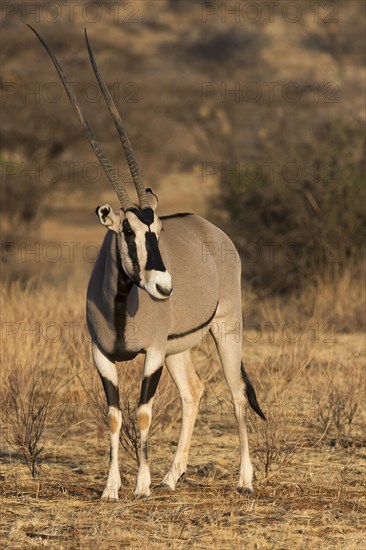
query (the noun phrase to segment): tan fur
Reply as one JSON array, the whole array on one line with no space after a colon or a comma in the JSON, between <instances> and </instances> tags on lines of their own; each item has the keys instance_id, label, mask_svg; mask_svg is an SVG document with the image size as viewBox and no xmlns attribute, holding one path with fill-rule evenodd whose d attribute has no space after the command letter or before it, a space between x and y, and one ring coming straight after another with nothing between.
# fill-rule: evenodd
<instances>
[{"instance_id":1,"label":"tan fur","mask_svg":"<svg viewBox=\"0 0 366 550\"><path fill-rule=\"evenodd\" d=\"M150 419L149 415L145 412L143 411L139 411L137 414L137 423L140 430L144 430L148 428L150 424Z\"/></svg>"},{"instance_id":2,"label":"tan fur","mask_svg":"<svg viewBox=\"0 0 366 550\"><path fill-rule=\"evenodd\" d=\"M162 483L174 490L177 480L186 471L189 448L200 399L203 392L203 385L198 377L190 358L190 348L199 343L209 329L214 337L228 385L234 402L240 404L236 414L238 419L241 457L238 489L252 491L252 466L250 460L245 419L242 413L246 403L244 382L241 373L242 333L241 297L241 266L238 254L232 242L226 234L206 220L196 215L163 219L158 245L163 263L171 279L173 293L168 299L156 300L145 290L134 284L130 286L125 272L118 270L125 254L125 244L121 235L108 231L90 279L87 295L87 320L92 339L101 352L113 362L127 360L141 352L145 354L144 378L152 376L165 363L178 388L182 401L183 414L181 431L177 451L172 466ZM142 405L137 414L137 423L141 432L140 445L140 460L135 495L147 497L150 493L151 478L146 453L153 395L147 403ZM146 225L139 230L135 220L136 242L141 244ZM120 300L116 309L116 294L121 285L129 291L119 294Z\"/></svg>"},{"instance_id":3,"label":"tan fur","mask_svg":"<svg viewBox=\"0 0 366 550\"><path fill-rule=\"evenodd\" d=\"M163 220L163 229L159 241L159 248L165 265L172 277L174 292L170 300L160 301L153 300L146 291L134 286L128 296L126 315L126 349L135 352L152 347L165 347L167 355L183 351L199 342L204 334L202 329L185 337L166 341L168 335L186 332L205 323L212 315L218 302L218 313L222 312L235 303L240 303L240 263L232 241L221 230L199 216L192 215L184 218L175 218ZM108 354L114 354L116 339L114 328L114 300L117 290L117 262L116 235L109 231L106 236L92 274L89 285L87 299L87 319L92 338L101 350ZM214 250L214 254L207 253L207 246Z\"/></svg>"},{"instance_id":4,"label":"tan fur","mask_svg":"<svg viewBox=\"0 0 366 550\"><path fill-rule=\"evenodd\" d=\"M109 428L112 433L116 433L119 428L118 412L117 415L115 411L110 411L108 415L108 418Z\"/></svg>"}]
</instances>

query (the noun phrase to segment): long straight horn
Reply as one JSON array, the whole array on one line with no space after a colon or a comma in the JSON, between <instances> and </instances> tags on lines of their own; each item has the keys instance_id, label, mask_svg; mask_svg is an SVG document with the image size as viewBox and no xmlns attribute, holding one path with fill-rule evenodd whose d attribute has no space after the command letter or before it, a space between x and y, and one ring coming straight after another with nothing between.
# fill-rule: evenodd
<instances>
[{"instance_id":1,"label":"long straight horn","mask_svg":"<svg viewBox=\"0 0 366 550\"><path fill-rule=\"evenodd\" d=\"M35 29L29 25L27 25L35 34L49 55L54 65L66 91L75 113L103 169L110 181L120 201L122 208L126 210L133 207L133 204L109 161L96 138L87 120L82 113L75 95L71 86L68 81L56 56L52 50L45 41Z\"/></svg>"},{"instance_id":2,"label":"long straight horn","mask_svg":"<svg viewBox=\"0 0 366 550\"><path fill-rule=\"evenodd\" d=\"M97 79L107 105L118 132L130 170L138 196L141 208L147 208L151 206L143 184L141 180L136 160L129 140L121 118L114 101L101 75L97 66L89 40L85 28L85 37L91 64L95 75Z\"/></svg>"}]
</instances>

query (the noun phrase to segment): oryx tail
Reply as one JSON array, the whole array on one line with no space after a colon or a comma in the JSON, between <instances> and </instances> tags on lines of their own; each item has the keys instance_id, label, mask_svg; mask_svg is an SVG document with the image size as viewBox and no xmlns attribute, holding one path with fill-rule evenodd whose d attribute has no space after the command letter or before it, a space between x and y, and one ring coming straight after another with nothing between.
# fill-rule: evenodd
<instances>
[{"instance_id":1,"label":"oryx tail","mask_svg":"<svg viewBox=\"0 0 366 550\"><path fill-rule=\"evenodd\" d=\"M266 420L266 417L262 411L257 400L256 394L253 386L245 370L243 362L241 362L241 371L242 377L246 386L246 395L249 403L252 409L264 420Z\"/></svg>"}]
</instances>

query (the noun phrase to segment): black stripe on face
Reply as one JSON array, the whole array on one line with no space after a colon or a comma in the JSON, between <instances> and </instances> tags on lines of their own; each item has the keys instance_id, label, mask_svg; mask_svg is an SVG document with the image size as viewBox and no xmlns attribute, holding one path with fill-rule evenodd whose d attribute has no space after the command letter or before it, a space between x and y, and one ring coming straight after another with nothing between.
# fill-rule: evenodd
<instances>
[{"instance_id":1,"label":"black stripe on face","mask_svg":"<svg viewBox=\"0 0 366 550\"><path fill-rule=\"evenodd\" d=\"M119 408L119 389L109 380L101 375L101 378L104 389L106 395L107 401L109 407L114 407Z\"/></svg>"},{"instance_id":2,"label":"black stripe on face","mask_svg":"<svg viewBox=\"0 0 366 550\"><path fill-rule=\"evenodd\" d=\"M212 315L211 315L209 319L200 325L194 328L181 333L175 333L168 335L168 340L176 339L179 338L184 337L188 335L198 331L204 328L212 321L215 316L217 309L218 305L218 301L215 308L215 309Z\"/></svg>"},{"instance_id":3,"label":"black stripe on face","mask_svg":"<svg viewBox=\"0 0 366 550\"><path fill-rule=\"evenodd\" d=\"M145 208L141 210L137 208L130 208L129 211L133 212L139 220L143 223L148 226L152 225L154 221L154 212L152 208Z\"/></svg>"},{"instance_id":4,"label":"black stripe on face","mask_svg":"<svg viewBox=\"0 0 366 550\"><path fill-rule=\"evenodd\" d=\"M135 234L130 225L129 221L125 218L122 224L122 229L123 233L127 246L128 251L128 255L132 263L133 269L132 277L137 284L140 280L140 269L137 252L137 248L135 240Z\"/></svg>"},{"instance_id":5,"label":"black stripe on face","mask_svg":"<svg viewBox=\"0 0 366 550\"><path fill-rule=\"evenodd\" d=\"M158 383L160 379L163 367L159 367L154 373L149 376L145 376L142 383L139 406L148 403L155 394L157 387Z\"/></svg>"},{"instance_id":6,"label":"black stripe on face","mask_svg":"<svg viewBox=\"0 0 366 550\"><path fill-rule=\"evenodd\" d=\"M147 255L147 262L145 268L147 270L154 270L163 272L167 271L163 263L158 246L158 242L156 234L152 232L145 232L145 239Z\"/></svg>"}]
</instances>

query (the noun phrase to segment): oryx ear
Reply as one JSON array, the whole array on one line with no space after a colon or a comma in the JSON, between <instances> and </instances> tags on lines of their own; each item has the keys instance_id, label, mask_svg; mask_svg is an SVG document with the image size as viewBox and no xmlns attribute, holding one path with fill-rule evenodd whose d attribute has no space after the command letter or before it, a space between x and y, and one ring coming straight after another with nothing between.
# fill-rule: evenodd
<instances>
[{"instance_id":1,"label":"oryx ear","mask_svg":"<svg viewBox=\"0 0 366 550\"><path fill-rule=\"evenodd\" d=\"M158 198L153 192L150 188L145 189L145 190L150 203L150 207L155 211L158 205Z\"/></svg>"},{"instance_id":2,"label":"oryx ear","mask_svg":"<svg viewBox=\"0 0 366 550\"><path fill-rule=\"evenodd\" d=\"M111 206L107 204L97 207L95 211L99 218L102 225L115 232L118 233L120 232L121 220L121 216L122 212L120 211L114 212Z\"/></svg>"}]
</instances>

